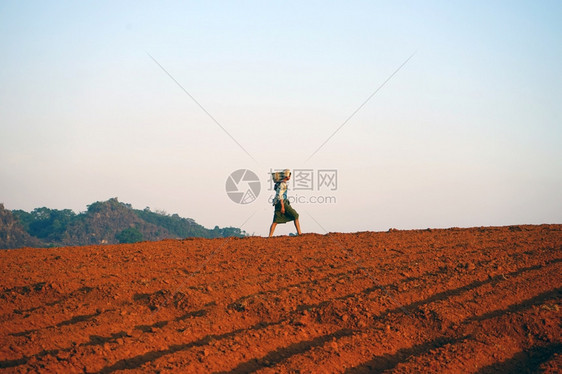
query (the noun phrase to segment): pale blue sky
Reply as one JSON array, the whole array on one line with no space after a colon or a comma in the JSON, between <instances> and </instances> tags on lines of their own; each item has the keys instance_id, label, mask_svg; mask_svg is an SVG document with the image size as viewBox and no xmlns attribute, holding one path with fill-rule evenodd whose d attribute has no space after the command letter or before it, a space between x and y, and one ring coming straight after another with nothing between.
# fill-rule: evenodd
<instances>
[{"instance_id":1,"label":"pale blue sky","mask_svg":"<svg viewBox=\"0 0 562 374\"><path fill-rule=\"evenodd\" d=\"M228 174L236 169L248 168L259 174L265 186L269 168L338 168L337 204L295 204L305 232L323 232L311 216L328 231L345 231L562 222L562 23L562 2L480 1L213 2L4 2L0 4L0 200L10 209L31 209L42 206L83 211L90 202L116 197L138 208L149 207L191 217L206 226L239 226L254 213L242 229L265 236L272 214L265 190L254 203L242 206L230 202L223 188ZM308 162L304 161L351 113L415 51L414 57ZM147 52L162 64L228 131L258 162L254 162L148 57ZM292 224L277 228L280 235L294 231Z\"/></svg>"}]
</instances>

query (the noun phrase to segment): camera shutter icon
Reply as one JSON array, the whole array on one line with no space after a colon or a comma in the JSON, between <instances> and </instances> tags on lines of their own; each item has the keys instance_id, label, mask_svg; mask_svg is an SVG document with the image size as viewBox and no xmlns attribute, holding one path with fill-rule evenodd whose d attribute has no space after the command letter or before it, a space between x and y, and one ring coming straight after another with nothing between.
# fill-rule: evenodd
<instances>
[{"instance_id":1,"label":"camera shutter icon","mask_svg":"<svg viewBox=\"0 0 562 374\"><path fill-rule=\"evenodd\" d=\"M239 204L248 204L256 200L259 195L261 187L261 184L257 175L249 169L240 169L231 173L227 179L225 187L227 194L232 201Z\"/></svg>"}]
</instances>

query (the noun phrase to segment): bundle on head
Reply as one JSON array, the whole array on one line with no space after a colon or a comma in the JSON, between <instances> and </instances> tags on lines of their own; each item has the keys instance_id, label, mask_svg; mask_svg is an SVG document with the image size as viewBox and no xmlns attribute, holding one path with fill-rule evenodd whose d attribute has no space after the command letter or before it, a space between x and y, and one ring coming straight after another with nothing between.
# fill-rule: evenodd
<instances>
[{"instance_id":1,"label":"bundle on head","mask_svg":"<svg viewBox=\"0 0 562 374\"><path fill-rule=\"evenodd\" d=\"M290 170L288 169L283 170L285 171L280 172L276 172L272 173L272 178L275 183L277 183L290 176L291 174Z\"/></svg>"}]
</instances>

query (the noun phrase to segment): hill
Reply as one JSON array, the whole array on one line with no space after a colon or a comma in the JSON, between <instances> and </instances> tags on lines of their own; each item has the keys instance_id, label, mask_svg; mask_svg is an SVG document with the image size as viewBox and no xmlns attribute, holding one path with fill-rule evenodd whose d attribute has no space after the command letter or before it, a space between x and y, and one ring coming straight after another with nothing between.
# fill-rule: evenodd
<instances>
[{"instance_id":1,"label":"hill","mask_svg":"<svg viewBox=\"0 0 562 374\"><path fill-rule=\"evenodd\" d=\"M17 217L13 215L11 211L5 209L4 205L0 203L0 249L18 248L24 246L36 247L41 246L41 241L38 239L33 237L26 232Z\"/></svg>"},{"instance_id":2,"label":"hill","mask_svg":"<svg viewBox=\"0 0 562 374\"><path fill-rule=\"evenodd\" d=\"M244 231L233 227L208 229L196 223L193 219L183 218L176 214L170 215L159 212L153 212L148 208L141 210L133 209L131 205L119 202L116 197L104 202L96 202L88 206L85 212L78 214L69 209L59 210L42 207L29 212L21 210L7 211L2 205L0 209L0 248L17 248L26 246L37 247L50 247L57 246L128 243L142 241L151 241L172 238L198 237L209 238L233 236L241 237L246 235Z\"/></svg>"},{"instance_id":3,"label":"hill","mask_svg":"<svg viewBox=\"0 0 562 374\"><path fill-rule=\"evenodd\" d=\"M99 373L130 372L311 373L417 373L436 372L459 373L559 373L562 366L562 277L562 225L464 228L460 229L316 234L306 234L298 237L201 239L197 238L116 245L0 251L0 301L0 368L7 372L76 372Z\"/></svg>"}]
</instances>

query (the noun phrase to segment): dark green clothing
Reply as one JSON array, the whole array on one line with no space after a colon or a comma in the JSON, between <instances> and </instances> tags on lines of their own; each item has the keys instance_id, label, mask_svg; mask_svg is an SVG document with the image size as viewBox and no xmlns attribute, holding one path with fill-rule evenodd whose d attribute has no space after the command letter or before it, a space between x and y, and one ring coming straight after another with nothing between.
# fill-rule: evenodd
<instances>
[{"instance_id":1,"label":"dark green clothing","mask_svg":"<svg viewBox=\"0 0 562 374\"><path fill-rule=\"evenodd\" d=\"M292 208L288 200L284 200L285 213L283 215L281 212L281 202L277 202L275 205L275 210L273 220L274 223L284 223L292 221L299 218L299 214Z\"/></svg>"}]
</instances>

